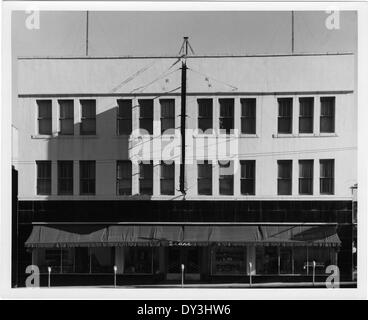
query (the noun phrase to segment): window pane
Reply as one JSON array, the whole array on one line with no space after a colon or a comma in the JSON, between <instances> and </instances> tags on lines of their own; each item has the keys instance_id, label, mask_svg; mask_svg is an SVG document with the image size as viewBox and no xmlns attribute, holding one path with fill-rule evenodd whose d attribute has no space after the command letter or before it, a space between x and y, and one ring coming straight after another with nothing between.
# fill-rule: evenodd
<instances>
[{"instance_id":1,"label":"window pane","mask_svg":"<svg viewBox=\"0 0 368 320\"><path fill-rule=\"evenodd\" d=\"M80 161L80 193L83 194L95 194L95 161Z\"/></svg>"},{"instance_id":2,"label":"window pane","mask_svg":"<svg viewBox=\"0 0 368 320\"><path fill-rule=\"evenodd\" d=\"M325 133L331 133L335 132L335 97L322 97L321 100L321 107L320 128L320 132Z\"/></svg>"},{"instance_id":3,"label":"window pane","mask_svg":"<svg viewBox=\"0 0 368 320\"><path fill-rule=\"evenodd\" d=\"M81 126L81 134L84 135L91 135L96 134L96 101L94 100L81 100L82 109Z\"/></svg>"},{"instance_id":4,"label":"window pane","mask_svg":"<svg viewBox=\"0 0 368 320\"><path fill-rule=\"evenodd\" d=\"M240 161L241 167L241 194L255 195L255 161L253 160L242 160Z\"/></svg>"},{"instance_id":5,"label":"window pane","mask_svg":"<svg viewBox=\"0 0 368 320\"><path fill-rule=\"evenodd\" d=\"M168 195L174 195L174 187L175 167L174 163L170 164L169 164L162 162L161 165L161 181L160 179L161 194Z\"/></svg>"},{"instance_id":6,"label":"window pane","mask_svg":"<svg viewBox=\"0 0 368 320\"><path fill-rule=\"evenodd\" d=\"M202 130L204 132L209 129L212 129L213 123L213 103L212 99L199 99L197 100L198 104L198 129Z\"/></svg>"},{"instance_id":7,"label":"window pane","mask_svg":"<svg viewBox=\"0 0 368 320\"><path fill-rule=\"evenodd\" d=\"M219 99L220 107L220 116L219 123L220 129L225 130L227 134L231 132L231 129L235 128L234 127L234 99Z\"/></svg>"},{"instance_id":8,"label":"window pane","mask_svg":"<svg viewBox=\"0 0 368 320\"><path fill-rule=\"evenodd\" d=\"M140 108L140 118L153 118L153 100L151 99L141 99L139 100L138 100Z\"/></svg>"},{"instance_id":9,"label":"window pane","mask_svg":"<svg viewBox=\"0 0 368 320\"><path fill-rule=\"evenodd\" d=\"M202 163L198 163L197 167L198 173L198 194L201 195L211 195L212 193L212 164L206 161L207 162Z\"/></svg>"},{"instance_id":10,"label":"window pane","mask_svg":"<svg viewBox=\"0 0 368 320\"><path fill-rule=\"evenodd\" d=\"M334 161L333 159L330 159L326 160L320 160L320 193L323 194L333 194L334 192Z\"/></svg>"},{"instance_id":11,"label":"window pane","mask_svg":"<svg viewBox=\"0 0 368 320\"><path fill-rule=\"evenodd\" d=\"M132 100L127 100L119 99L118 101L117 99L118 105L118 134L121 135L125 134L126 135L130 135L132 131Z\"/></svg>"},{"instance_id":12,"label":"window pane","mask_svg":"<svg viewBox=\"0 0 368 320\"><path fill-rule=\"evenodd\" d=\"M120 195L131 195L132 193L132 165L130 161L118 161L117 164L117 194Z\"/></svg>"},{"instance_id":13,"label":"window pane","mask_svg":"<svg viewBox=\"0 0 368 320\"><path fill-rule=\"evenodd\" d=\"M52 101L50 100L37 100L38 110L38 130L39 134L43 134L50 135L52 134Z\"/></svg>"},{"instance_id":14,"label":"window pane","mask_svg":"<svg viewBox=\"0 0 368 320\"><path fill-rule=\"evenodd\" d=\"M61 194L65 195L70 194L68 195L73 194L73 161L58 161L58 194Z\"/></svg>"},{"instance_id":15,"label":"window pane","mask_svg":"<svg viewBox=\"0 0 368 320\"><path fill-rule=\"evenodd\" d=\"M278 248L276 247L265 247L257 246L256 249L256 273L262 275L270 274L274 275L278 274Z\"/></svg>"},{"instance_id":16,"label":"window pane","mask_svg":"<svg viewBox=\"0 0 368 320\"><path fill-rule=\"evenodd\" d=\"M74 134L74 120L72 119L62 119L64 120L60 120L60 134L66 135L70 135Z\"/></svg>"},{"instance_id":17,"label":"window pane","mask_svg":"<svg viewBox=\"0 0 368 320\"><path fill-rule=\"evenodd\" d=\"M292 98L279 98L278 101L279 106L278 127L278 133L292 133Z\"/></svg>"},{"instance_id":18,"label":"window pane","mask_svg":"<svg viewBox=\"0 0 368 320\"><path fill-rule=\"evenodd\" d=\"M51 193L51 161L38 161L36 162L37 170L37 194L42 195L50 195Z\"/></svg>"},{"instance_id":19,"label":"window pane","mask_svg":"<svg viewBox=\"0 0 368 320\"><path fill-rule=\"evenodd\" d=\"M241 132L247 134L255 134L256 132L256 99L254 98L251 98L247 99L241 99L242 116L241 123Z\"/></svg>"},{"instance_id":20,"label":"window pane","mask_svg":"<svg viewBox=\"0 0 368 320\"><path fill-rule=\"evenodd\" d=\"M161 110L161 132L172 133L173 133L173 129L175 128L175 100L173 99L162 99L160 100Z\"/></svg>"},{"instance_id":21,"label":"window pane","mask_svg":"<svg viewBox=\"0 0 368 320\"><path fill-rule=\"evenodd\" d=\"M313 160L300 160L299 163L299 194L313 194Z\"/></svg>"},{"instance_id":22,"label":"window pane","mask_svg":"<svg viewBox=\"0 0 368 320\"><path fill-rule=\"evenodd\" d=\"M219 161L219 191L220 195L232 195L233 193L234 183L233 178L234 170L233 161L226 161L228 162Z\"/></svg>"},{"instance_id":23,"label":"window pane","mask_svg":"<svg viewBox=\"0 0 368 320\"><path fill-rule=\"evenodd\" d=\"M313 120L314 98L300 98L299 100L300 104L299 125L299 132L302 133L313 133Z\"/></svg>"},{"instance_id":24,"label":"window pane","mask_svg":"<svg viewBox=\"0 0 368 320\"><path fill-rule=\"evenodd\" d=\"M140 177L139 176L140 184L140 194L145 194L152 195L153 191L153 164L142 163L139 165Z\"/></svg>"},{"instance_id":25,"label":"window pane","mask_svg":"<svg viewBox=\"0 0 368 320\"><path fill-rule=\"evenodd\" d=\"M291 195L292 191L292 161L290 160L281 160L279 161L278 162L278 195Z\"/></svg>"}]
</instances>

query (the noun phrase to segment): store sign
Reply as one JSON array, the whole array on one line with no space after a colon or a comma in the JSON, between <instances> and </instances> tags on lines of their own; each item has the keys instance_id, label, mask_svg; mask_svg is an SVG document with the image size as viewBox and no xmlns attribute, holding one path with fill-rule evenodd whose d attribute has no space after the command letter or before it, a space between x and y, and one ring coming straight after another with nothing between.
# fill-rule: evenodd
<instances>
[{"instance_id":1,"label":"store sign","mask_svg":"<svg viewBox=\"0 0 368 320\"><path fill-rule=\"evenodd\" d=\"M193 245L189 242L181 242L173 241L169 241L169 246L190 246Z\"/></svg>"}]
</instances>

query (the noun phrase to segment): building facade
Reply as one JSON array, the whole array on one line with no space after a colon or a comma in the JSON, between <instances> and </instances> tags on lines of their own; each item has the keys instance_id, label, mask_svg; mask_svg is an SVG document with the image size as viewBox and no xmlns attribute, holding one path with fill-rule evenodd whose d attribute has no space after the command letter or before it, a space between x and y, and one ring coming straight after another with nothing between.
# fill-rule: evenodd
<instances>
[{"instance_id":1,"label":"building facade","mask_svg":"<svg viewBox=\"0 0 368 320\"><path fill-rule=\"evenodd\" d=\"M202 282L231 281L248 282L251 274L255 281L285 280L302 281L316 273L321 279L326 277L326 266L339 265L342 279L351 280L353 231L352 188L357 182L357 113L355 89L354 54L299 54L294 55L234 56L191 56L187 58L184 195L180 189L181 151L181 60L177 57L135 57L19 58L17 110L13 123L17 130L13 164L18 173L18 208L17 212L18 282L23 285L26 265L37 265L44 276L50 266L54 282L64 284L109 283L115 268L120 284L179 281L183 267L186 281Z\"/></svg>"}]
</instances>

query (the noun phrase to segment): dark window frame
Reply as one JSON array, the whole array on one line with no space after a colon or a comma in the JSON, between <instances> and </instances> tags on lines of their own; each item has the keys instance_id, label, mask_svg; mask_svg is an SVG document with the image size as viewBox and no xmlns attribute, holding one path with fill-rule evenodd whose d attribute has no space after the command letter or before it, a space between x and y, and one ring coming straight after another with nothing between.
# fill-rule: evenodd
<instances>
[{"instance_id":1,"label":"dark window frame","mask_svg":"<svg viewBox=\"0 0 368 320\"><path fill-rule=\"evenodd\" d=\"M240 182L241 194L244 195L255 195L256 187L256 161L254 160L240 160L241 172L240 178ZM249 185L250 186L251 186L252 191L251 192L247 192L244 190L248 190Z\"/></svg>"},{"instance_id":2,"label":"dark window frame","mask_svg":"<svg viewBox=\"0 0 368 320\"><path fill-rule=\"evenodd\" d=\"M235 100L234 98L220 98L219 101L219 127L221 133L225 130L226 135L231 134L232 129L233 131L234 129L234 124ZM231 107L229 108L225 108L228 107L227 103L231 103Z\"/></svg>"},{"instance_id":3,"label":"dark window frame","mask_svg":"<svg viewBox=\"0 0 368 320\"><path fill-rule=\"evenodd\" d=\"M277 194L280 195L292 195L292 186L293 168L293 164L292 160L279 160L277 161L278 171L278 175L277 182L278 180L277 187ZM285 174L285 176L283 172L279 172L284 170L287 169L291 170L288 173L290 174ZM284 191L282 191L284 187L283 184L285 184L288 183L285 193ZM281 165L286 165L290 167L288 168L281 168Z\"/></svg>"},{"instance_id":4,"label":"dark window frame","mask_svg":"<svg viewBox=\"0 0 368 320\"><path fill-rule=\"evenodd\" d=\"M96 193L96 161L92 160L80 160L79 163L79 180L80 184L79 187L79 191L80 195L95 195ZM89 173L92 172L94 173L90 176L88 176L84 177L82 173L87 168L81 168L85 165L89 165L92 166L88 169ZM85 182L86 182L88 187L86 188L89 190L84 190L83 187Z\"/></svg>"},{"instance_id":5,"label":"dark window frame","mask_svg":"<svg viewBox=\"0 0 368 320\"><path fill-rule=\"evenodd\" d=\"M256 134L256 121L257 99L255 98L242 98L241 100L240 98L241 106L241 133L244 134Z\"/></svg>"},{"instance_id":6,"label":"dark window frame","mask_svg":"<svg viewBox=\"0 0 368 320\"><path fill-rule=\"evenodd\" d=\"M335 133L335 128L336 106L336 97L334 96L330 96L326 97L320 97L321 108L320 119L320 133ZM328 127L326 130L326 126Z\"/></svg>"},{"instance_id":7,"label":"dark window frame","mask_svg":"<svg viewBox=\"0 0 368 320\"><path fill-rule=\"evenodd\" d=\"M118 160L116 163L116 194L119 195L132 195L132 162L129 160ZM127 165L128 169L129 170L121 170L120 166ZM125 171L130 172L130 176L124 176L124 172L127 172ZM121 187L121 184L127 184L127 186L125 186Z\"/></svg>"},{"instance_id":8,"label":"dark window frame","mask_svg":"<svg viewBox=\"0 0 368 320\"><path fill-rule=\"evenodd\" d=\"M142 195L153 195L153 182L154 170L153 161L148 162L150 163L144 162L139 163L139 194ZM144 166L151 166L151 172L152 170L151 176L153 177L149 178L145 177L145 176L143 173L143 178L142 175L142 168L144 173ZM150 191L148 192L143 191L143 187L145 189L150 189ZM148 187L145 185L149 185Z\"/></svg>"},{"instance_id":9,"label":"dark window frame","mask_svg":"<svg viewBox=\"0 0 368 320\"><path fill-rule=\"evenodd\" d=\"M169 134L173 134L175 129L175 99L160 99L160 120L161 130L161 134L164 134L165 132ZM166 107L169 105L172 110L171 109L172 113L171 115L169 111L169 116L164 115L163 108L163 102L168 104ZM166 121L170 123L169 127L163 124L167 122ZM172 105L169 103L173 102L173 104Z\"/></svg>"},{"instance_id":10,"label":"dark window frame","mask_svg":"<svg viewBox=\"0 0 368 320\"><path fill-rule=\"evenodd\" d=\"M198 195L212 195L213 193L213 173L212 162L207 160L203 161L198 161L197 166L197 191ZM200 170L200 166L203 166L203 171L207 174L201 175L202 170ZM208 191L200 191L202 190L210 190ZM208 171L211 173L207 175Z\"/></svg>"},{"instance_id":11,"label":"dark window frame","mask_svg":"<svg viewBox=\"0 0 368 320\"><path fill-rule=\"evenodd\" d=\"M293 98L279 98L277 99L278 103L278 128L277 130L278 134L292 134L293 132ZM284 126L288 128L286 130ZM286 103L284 105L283 102L285 102Z\"/></svg>"},{"instance_id":12,"label":"dark window frame","mask_svg":"<svg viewBox=\"0 0 368 320\"><path fill-rule=\"evenodd\" d=\"M95 99L80 99L81 111L80 136L81 135L96 135L97 133L97 103ZM92 105L87 105L90 107L92 106L94 110L94 115L85 115L85 110L86 104L84 105L83 103L87 103L92 102ZM94 130L88 130L84 129L84 125L88 122L90 122L94 123L93 128L94 126Z\"/></svg>"},{"instance_id":13,"label":"dark window frame","mask_svg":"<svg viewBox=\"0 0 368 320\"><path fill-rule=\"evenodd\" d=\"M58 100L59 106L59 124L60 126L59 135L74 135L74 100L72 99L60 99ZM71 122L71 128L72 128L71 132L67 132L63 130L63 123L67 123L65 122ZM67 107L71 107L71 115L62 115L66 113L68 112L63 112L63 107ZM66 105L63 103L70 103L71 101L71 105Z\"/></svg>"},{"instance_id":14,"label":"dark window frame","mask_svg":"<svg viewBox=\"0 0 368 320\"><path fill-rule=\"evenodd\" d=\"M234 167L233 162L234 161L230 160L225 163L224 165L224 161L218 161L219 169L219 195L234 195ZM221 169L224 168L229 168L231 167L232 169L232 174L221 174ZM229 183L230 187L230 191L224 191L227 183Z\"/></svg>"},{"instance_id":15,"label":"dark window frame","mask_svg":"<svg viewBox=\"0 0 368 320\"><path fill-rule=\"evenodd\" d=\"M314 131L314 97L300 97L299 100L299 133L303 134L306 133L313 133ZM307 129L303 128L305 127L309 127ZM310 110L306 109L310 108Z\"/></svg>"},{"instance_id":16,"label":"dark window frame","mask_svg":"<svg viewBox=\"0 0 368 320\"><path fill-rule=\"evenodd\" d=\"M57 167L58 187L58 195L73 195L74 187L73 188L74 179L73 174L74 176L74 164L72 160L60 160L62 161L57 161ZM63 172L67 171L71 168L71 175L67 176L63 176ZM62 166L67 166L65 165L70 166L70 168L62 168ZM65 188L65 184L66 185L72 186L69 188Z\"/></svg>"},{"instance_id":17,"label":"dark window frame","mask_svg":"<svg viewBox=\"0 0 368 320\"><path fill-rule=\"evenodd\" d=\"M51 195L52 187L51 183L52 181L52 162L49 160L39 160L41 161L36 161L36 191L37 195ZM42 165L46 167L42 168L41 167Z\"/></svg>"},{"instance_id":18,"label":"dark window frame","mask_svg":"<svg viewBox=\"0 0 368 320\"><path fill-rule=\"evenodd\" d=\"M333 195L335 191L335 160L333 159L320 159L320 194ZM331 168L326 168L322 167L325 165L331 165ZM325 187L327 185L329 186L329 190L326 190ZM328 172L332 174L330 175L326 174L326 171L330 171Z\"/></svg>"},{"instance_id":19,"label":"dark window frame","mask_svg":"<svg viewBox=\"0 0 368 320\"><path fill-rule=\"evenodd\" d=\"M130 135L132 132L132 119L133 103L132 99L117 99L117 105L118 103L117 112L117 135L121 136L122 135ZM127 113L122 112L123 108L127 108L129 109ZM128 103L128 105L124 105L124 103ZM122 123L126 124L127 125L122 125Z\"/></svg>"},{"instance_id":20,"label":"dark window frame","mask_svg":"<svg viewBox=\"0 0 368 320\"><path fill-rule=\"evenodd\" d=\"M197 125L200 130L204 133L207 131L207 133L213 132L213 99L211 98L199 98L201 99L197 99L198 111L198 121ZM210 126L207 124L211 124ZM210 112L206 112L209 111L210 109Z\"/></svg>"},{"instance_id":21,"label":"dark window frame","mask_svg":"<svg viewBox=\"0 0 368 320\"><path fill-rule=\"evenodd\" d=\"M152 99L140 99L138 100L139 108L139 128L144 130L150 134L148 135L153 135L153 130L154 110L154 100ZM144 112L146 107L148 109L150 106L146 105L143 104L149 101L151 106L151 115L148 115ZM147 122L146 124L142 125L145 122ZM149 125L145 126L148 122Z\"/></svg>"},{"instance_id":22,"label":"dark window frame","mask_svg":"<svg viewBox=\"0 0 368 320\"><path fill-rule=\"evenodd\" d=\"M164 161L161 161L160 166L160 194L163 195L174 195L175 193L175 162L173 161L169 164ZM163 169L166 168L173 171L167 176L164 174L170 172ZM169 185L170 183L170 190L165 188L168 187L164 185Z\"/></svg>"},{"instance_id":23,"label":"dark window frame","mask_svg":"<svg viewBox=\"0 0 368 320\"><path fill-rule=\"evenodd\" d=\"M303 159L298 161L299 169L299 194L302 195L313 195L313 184L314 178L313 180L314 174L314 160L312 159ZM305 176L306 169L308 169L308 168L304 167L303 169L303 165L306 165L311 166L307 171L311 172L309 176ZM303 191L306 187L307 191Z\"/></svg>"},{"instance_id":24,"label":"dark window frame","mask_svg":"<svg viewBox=\"0 0 368 320\"><path fill-rule=\"evenodd\" d=\"M36 100L37 108L37 117L38 129L37 131L39 135L52 135L52 100L50 99L38 99L40 100ZM46 107L50 110L49 115L45 116L41 115L41 107L43 107L45 103L49 103ZM40 124L45 122L46 122L48 123L47 128L50 129L44 132L40 129L44 127Z\"/></svg>"}]
</instances>

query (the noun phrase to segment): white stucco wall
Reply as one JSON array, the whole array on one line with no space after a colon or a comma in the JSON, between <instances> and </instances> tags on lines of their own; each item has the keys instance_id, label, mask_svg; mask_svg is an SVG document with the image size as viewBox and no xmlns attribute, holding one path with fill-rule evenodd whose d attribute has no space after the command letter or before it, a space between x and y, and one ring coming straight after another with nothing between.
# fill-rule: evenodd
<instances>
[{"instance_id":1,"label":"white stucco wall","mask_svg":"<svg viewBox=\"0 0 368 320\"><path fill-rule=\"evenodd\" d=\"M242 159L256 160L256 196L240 196L240 172L235 172L235 195L230 197L218 195L218 166L214 164L213 177L213 196L197 196L197 170L195 165L188 167L187 173L188 199L294 199L351 199L351 186L357 182L357 111L354 89L354 55L306 55L289 57L197 58L188 59L187 66L202 73L188 71L187 128L197 128L197 98L209 97L214 99L214 128L218 127L219 106L218 99L224 97L235 98L235 129L240 129L240 99L246 97L257 97L257 133L250 136L242 135L233 137L240 152L236 161ZM144 93L144 98L154 98L154 120L157 125L154 131L154 140L160 140L160 105L156 95L180 86L180 70L162 78L143 90L132 91L133 89L152 82L173 63L176 59L19 59L18 115L18 159L14 160L19 171L19 199L127 199L116 195L116 161L127 159L129 138L116 135L116 99L124 97L133 99L133 106L137 105L137 101ZM97 135L92 137L79 137L80 98L86 99L91 98L96 99L97 113ZM58 137L58 98L74 99L75 136L70 137ZM79 160L96 160L96 196L79 196ZM74 160L74 196L57 196L57 160ZM46 137L37 135L37 106L35 101L40 98L53 99L53 136ZM277 136L277 116L278 112L277 97L293 97L293 135ZM297 99L304 96L315 97L314 116L314 135L298 135L299 105ZM321 96L336 96L335 134L319 134L320 101ZM298 196L298 163L299 159L314 159L314 196ZM293 196L277 196L277 160L293 159ZM52 196L36 196L36 169L35 160L52 160ZM335 195L319 195L319 159L335 159ZM159 166L154 166L154 199L170 199L174 197L159 195ZM117 85L143 67L153 65L133 80L113 91ZM173 94L163 97L176 99L176 127L180 127L180 95ZM133 129L138 127L138 107L133 112ZM133 174L133 193L138 193L138 176ZM176 188L179 188L179 166L176 170ZM180 67L179 62L169 72ZM236 86L236 90L228 85ZM137 168L132 166L135 173Z\"/></svg>"}]
</instances>

